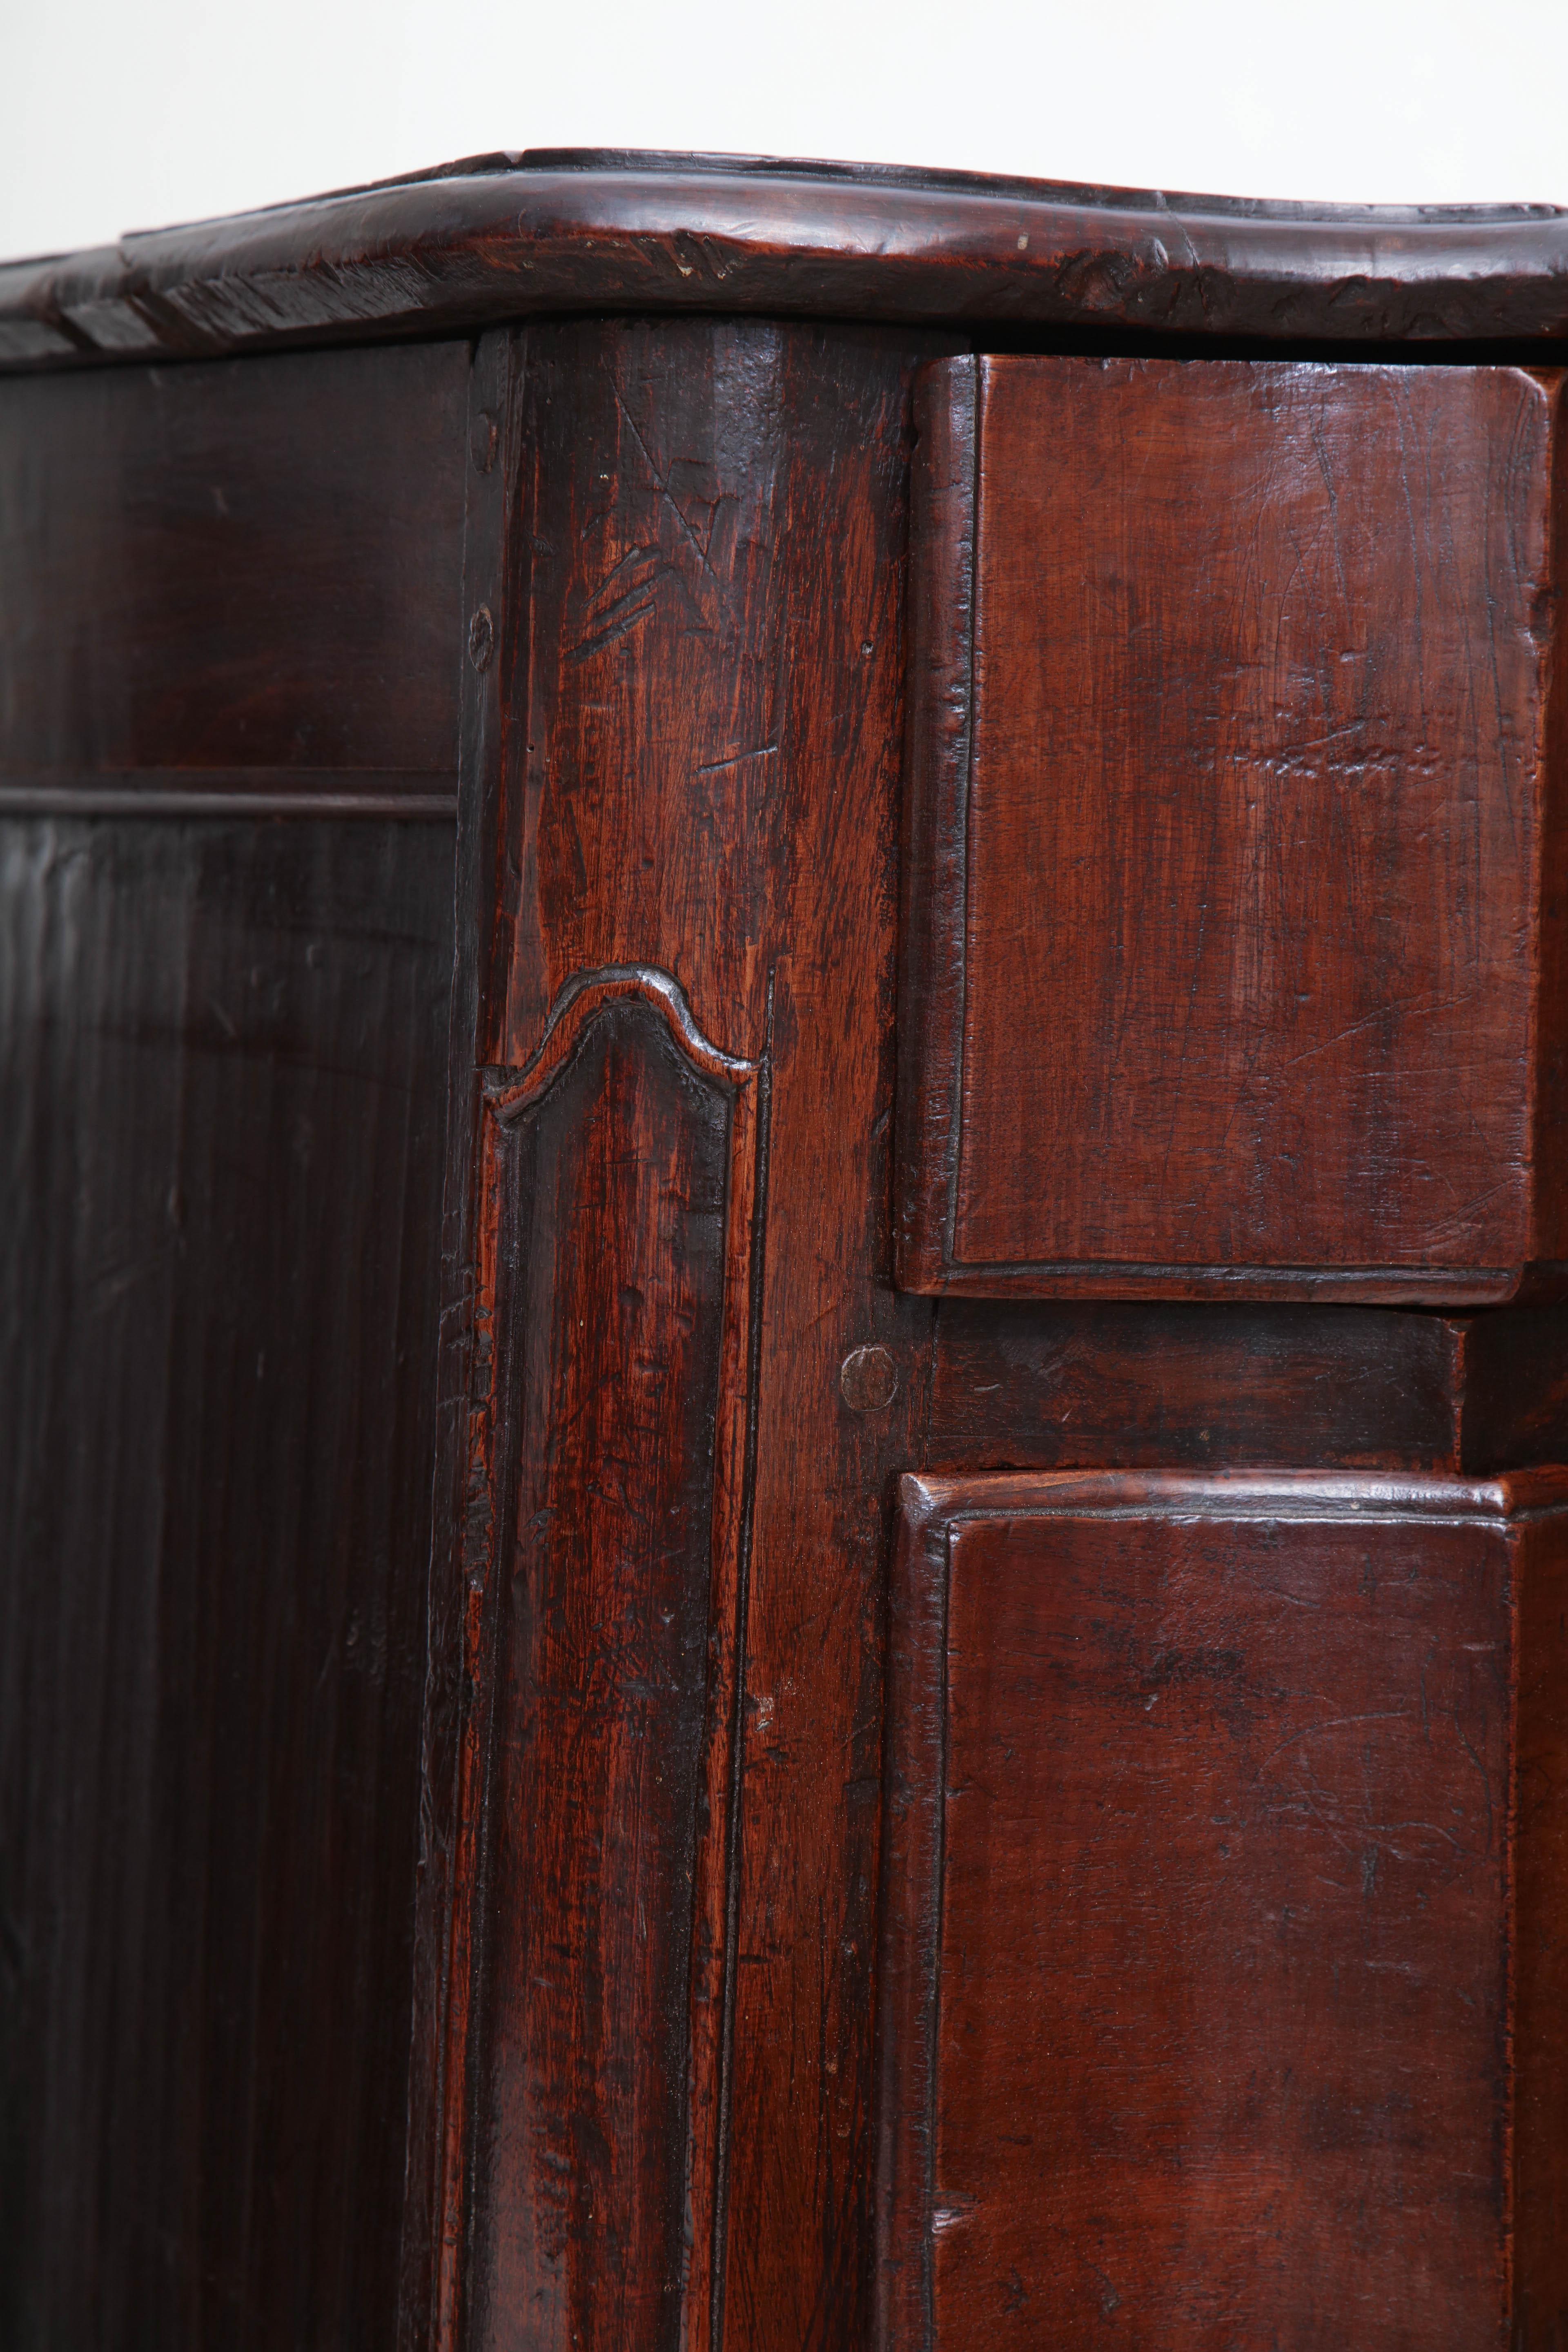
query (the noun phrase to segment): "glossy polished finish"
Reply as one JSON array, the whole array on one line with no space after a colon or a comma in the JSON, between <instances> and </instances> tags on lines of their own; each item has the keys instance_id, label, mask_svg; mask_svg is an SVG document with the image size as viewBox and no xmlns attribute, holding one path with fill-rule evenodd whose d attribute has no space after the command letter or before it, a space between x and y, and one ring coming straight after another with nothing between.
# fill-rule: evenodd
<instances>
[{"instance_id":1,"label":"glossy polished finish","mask_svg":"<svg viewBox=\"0 0 1568 2352\"><path fill-rule=\"evenodd\" d=\"M923 377L902 1046L900 1279L916 1289L1041 1295L1291 1297L1482 1303L1563 1286L1565 1161L1558 1075L1568 1045L1561 909L1560 375L1493 368L1016 358L942 362Z\"/></svg>"},{"instance_id":2,"label":"glossy polished finish","mask_svg":"<svg viewBox=\"0 0 1568 2352\"><path fill-rule=\"evenodd\" d=\"M1568 2336L1568 1707L1558 1528L1568 1439L1568 1307L1552 1304L1564 1083L1556 408L1568 338L1568 219L1553 211L1348 213L830 165L513 155L0 275L0 2328L7 2351L865 2352L1086 2345L1555 2352Z\"/></svg>"},{"instance_id":3,"label":"glossy polished finish","mask_svg":"<svg viewBox=\"0 0 1568 2352\"><path fill-rule=\"evenodd\" d=\"M524 315L575 309L755 312L933 321L964 320L1057 330L1344 341L1545 339L1568 337L1568 215L1554 207L1338 207L765 159L541 151L470 159L432 173L244 216L132 236L100 252L0 267L0 364L21 368L255 351L294 342L462 332Z\"/></svg>"},{"instance_id":4,"label":"glossy polished finish","mask_svg":"<svg viewBox=\"0 0 1568 2352\"><path fill-rule=\"evenodd\" d=\"M1405 1477L1100 1475L905 1483L894 1587L888 1759L879 2343L901 2352L1267 2343L1304 2352L1342 2329L1360 2347L1446 2352L1550 2340L1563 2295L1563 1933L1541 1906L1568 1816L1561 1702L1568 1576L1568 1473L1479 1485Z\"/></svg>"},{"instance_id":5,"label":"glossy polished finish","mask_svg":"<svg viewBox=\"0 0 1568 2352\"><path fill-rule=\"evenodd\" d=\"M495 1332L491 1450L499 1535L489 1825L479 1868L491 1902L476 1927L486 1974L472 2047L477 2167L472 2344L570 2346L600 2341L679 2343L689 2209L714 2165L724 1959L726 1833L732 1711L708 1706L711 1663L733 1658L737 1518L745 1440L746 1272L752 1247L755 1067L714 1054L661 976L628 971L575 992L522 1078L488 1096L481 1289Z\"/></svg>"},{"instance_id":6,"label":"glossy polished finish","mask_svg":"<svg viewBox=\"0 0 1568 2352\"><path fill-rule=\"evenodd\" d=\"M438 2058L416 2053L440 2094L413 2117L412 2165L428 2201L410 2208L405 2284L407 2340L540 2344L592 2317L596 2343L859 2347L867 2329L884 1493L917 1443L931 1310L888 1285L886 1218L900 709L899 614L911 375L931 343L876 331L706 320L531 325L490 355L504 494L479 487L506 536L487 601L499 650L470 694L462 789L494 816L476 842L472 1043L488 1089L474 1116L485 1133L563 1016L610 987L628 1004L679 982L696 1127L717 1117L734 1076L727 1239L689 1216L641 1255L609 1209L565 1254L538 1227L527 1282L490 1297L514 1197L492 1139L458 1265L475 1264L470 1415L451 1427L454 1550L437 1554L433 1672L457 1655L449 1761L432 1765L432 1817L452 1820L448 1932L434 1902L418 1998ZM639 1527L637 1593L651 1573L672 1627L625 1620L631 1647L699 1626L709 1648L698 1768L694 1691L669 1670L616 1681L601 1616L585 1608L552 1620L549 1703L529 1704L519 1641L550 1606L555 1549L532 1532L541 1479L579 1528ZM559 1784L569 1752L584 1760L567 1845L647 1856L569 1883L550 1983L525 1982L516 1953L532 1878L505 1792ZM633 1088L606 1160L655 1220L681 1122ZM687 2090L679 2090L646 1888L692 1919ZM535 2031L581 2096L557 2105L572 2150L534 2126L542 2071L521 2053ZM867 1346L891 1357L894 1393L865 1412L846 1401L840 1367ZM551 1336L576 1325L605 1332L596 1383L579 1403L571 1352ZM595 1758L634 1759L646 1720L664 1778L619 1761L613 1803ZM708 1495L710 1586L699 1601L692 1496ZM605 2041L588 1998L600 1952L629 1955L605 1997ZM723 1328L726 1368L715 1392L698 1337ZM618 1594L609 1536L581 1573ZM598 2122L598 2069L616 2085L614 2133ZM611 1116L605 1096L566 1094L585 1121ZM836 547L836 593L821 595L822 534ZM686 2200L681 2244L667 2235L671 2183ZM510 1400L521 1385L544 1420L517 1423ZM608 1336L627 1315L641 1337L623 1349ZM528 1117L564 1118L552 1092ZM664 1360L701 1371L653 1381Z\"/></svg>"}]
</instances>

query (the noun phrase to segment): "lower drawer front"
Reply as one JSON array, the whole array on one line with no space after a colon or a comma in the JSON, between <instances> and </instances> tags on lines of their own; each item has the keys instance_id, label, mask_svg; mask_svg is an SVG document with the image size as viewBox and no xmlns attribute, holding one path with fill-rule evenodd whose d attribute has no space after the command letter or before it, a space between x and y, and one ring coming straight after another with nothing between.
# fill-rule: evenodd
<instances>
[{"instance_id":1,"label":"lower drawer front","mask_svg":"<svg viewBox=\"0 0 1568 2352\"><path fill-rule=\"evenodd\" d=\"M1505 1482L1064 1475L907 1483L894 1607L883 1970L880 2285L883 2347L1319 2347L1341 2331L1358 2346L1475 2352L1535 2315L1541 2343L1563 2306L1560 2025L1564 1970L1552 1941L1562 1878L1564 1474Z\"/></svg>"}]
</instances>

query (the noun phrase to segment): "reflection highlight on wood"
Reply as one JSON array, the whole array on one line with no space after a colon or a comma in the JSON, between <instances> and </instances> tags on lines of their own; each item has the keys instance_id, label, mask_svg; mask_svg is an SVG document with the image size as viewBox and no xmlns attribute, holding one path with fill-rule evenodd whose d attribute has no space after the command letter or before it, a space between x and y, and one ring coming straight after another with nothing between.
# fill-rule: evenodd
<instances>
[{"instance_id":1,"label":"reflection highlight on wood","mask_svg":"<svg viewBox=\"0 0 1568 2352\"><path fill-rule=\"evenodd\" d=\"M1557 1469L1486 1483L1397 1475L1112 1474L905 1481L892 1602L882 1993L879 2337L888 2352L1072 2351L1118 2339L1181 2347L1262 2341L1305 2352L1339 2328L1382 2352L1552 2342L1564 2292L1563 2101L1568 2091L1562 1864L1568 1822L1568 1475Z\"/></svg>"},{"instance_id":2,"label":"reflection highlight on wood","mask_svg":"<svg viewBox=\"0 0 1568 2352\"><path fill-rule=\"evenodd\" d=\"M305 2334L419 2352L945 2352L1089 2345L1558 2352L1568 2324L1568 1750L1561 1535L1564 1440L1568 942L1559 631L1560 377L1568 215L1284 207L854 167L553 154L514 157L0 271L0 1133L15 1211L0 1266L0 2341L98 2351L296 2352Z\"/></svg>"},{"instance_id":3,"label":"reflection highlight on wood","mask_svg":"<svg viewBox=\"0 0 1568 2352\"><path fill-rule=\"evenodd\" d=\"M901 1278L913 1288L986 1294L1278 1297L1481 1304L1563 1287L1564 1158L1553 1073L1564 1046L1556 772L1562 700L1550 625L1558 587L1560 377L1515 369L1026 357L941 362L922 378L902 1065Z\"/></svg>"},{"instance_id":4,"label":"reflection highlight on wood","mask_svg":"<svg viewBox=\"0 0 1568 2352\"><path fill-rule=\"evenodd\" d=\"M473 1729L486 1758L469 1789L471 1874L461 1894L469 1979L454 2004L467 2043L451 2060L474 2080L462 2170L473 2182L465 2341L474 2345L679 2344L695 2270L707 2280L720 2160L736 1697L745 1633L741 1612L758 1066L710 1047L667 974L624 967L581 976L565 990L528 1066L488 1084L482 1173L479 1408L486 1473L469 1512L482 1526L483 1571L468 1665L480 1698Z\"/></svg>"}]
</instances>

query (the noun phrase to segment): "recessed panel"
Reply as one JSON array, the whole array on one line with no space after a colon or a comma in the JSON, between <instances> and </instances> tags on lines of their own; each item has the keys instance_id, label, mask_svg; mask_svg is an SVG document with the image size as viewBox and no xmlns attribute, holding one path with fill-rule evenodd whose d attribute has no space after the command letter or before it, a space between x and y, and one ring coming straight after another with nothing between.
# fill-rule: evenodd
<instances>
[{"instance_id":1,"label":"recessed panel","mask_svg":"<svg viewBox=\"0 0 1568 2352\"><path fill-rule=\"evenodd\" d=\"M118 369L0 383L0 798L23 787L177 793L197 774L210 792L345 793L356 771L382 797L451 791L464 651L461 593L469 352L468 343L299 354L257 362Z\"/></svg>"}]
</instances>

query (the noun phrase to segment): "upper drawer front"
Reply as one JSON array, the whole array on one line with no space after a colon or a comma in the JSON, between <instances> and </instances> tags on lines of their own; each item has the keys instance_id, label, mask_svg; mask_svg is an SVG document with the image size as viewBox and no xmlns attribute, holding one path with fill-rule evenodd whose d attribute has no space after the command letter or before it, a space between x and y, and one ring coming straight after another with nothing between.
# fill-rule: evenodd
<instances>
[{"instance_id":1,"label":"upper drawer front","mask_svg":"<svg viewBox=\"0 0 1568 2352\"><path fill-rule=\"evenodd\" d=\"M941 362L922 373L919 421L900 1091L900 1278L910 1289L1481 1300L1560 1286L1564 1192L1554 1075L1562 1053L1563 946L1552 636L1561 377L1504 368L1004 358Z\"/></svg>"}]
</instances>

